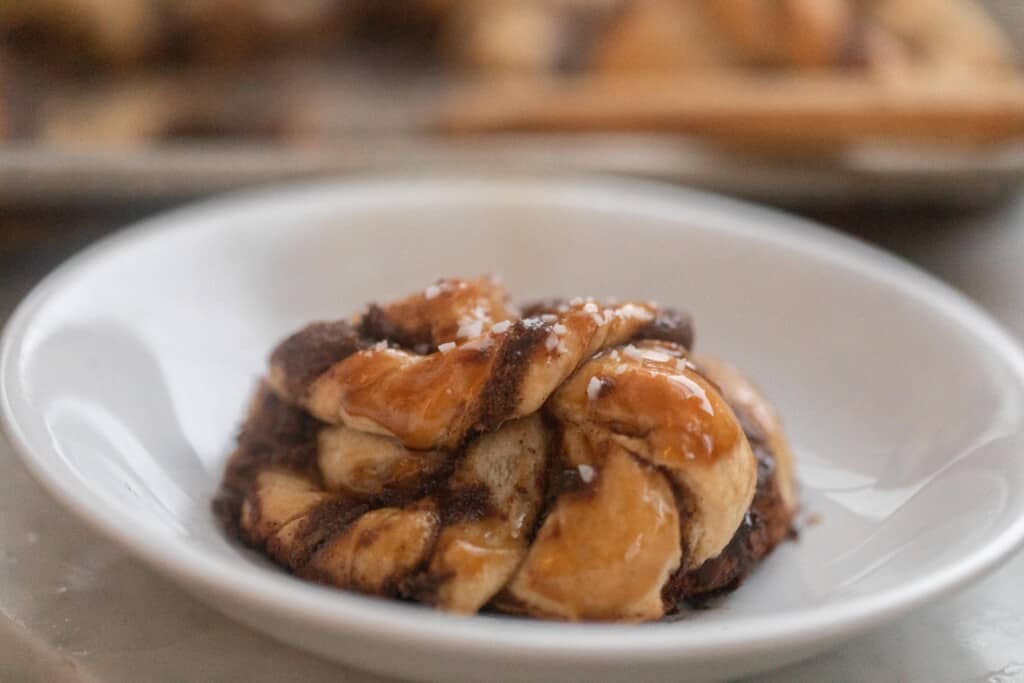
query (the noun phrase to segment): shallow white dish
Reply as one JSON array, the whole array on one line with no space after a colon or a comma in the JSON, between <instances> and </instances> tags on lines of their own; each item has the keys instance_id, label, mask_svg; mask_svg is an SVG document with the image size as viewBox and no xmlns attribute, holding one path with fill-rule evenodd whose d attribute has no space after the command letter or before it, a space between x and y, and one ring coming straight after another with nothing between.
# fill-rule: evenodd
<instances>
[{"instance_id":1,"label":"shallow white dish","mask_svg":"<svg viewBox=\"0 0 1024 683\"><path fill-rule=\"evenodd\" d=\"M812 655L969 582L1012 554L1024 535L1024 355L992 321L955 292L883 253L796 218L699 193L629 182L438 179L327 183L253 192L169 213L95 245L48 277L20 307L4 332L0 372L5 427L30 470L58 501L189 590L242 622L302 648L383 673L435 680L706 680L756 672ZM209 506L247 396L275 340L310 319L346 316L364 303L414 290L438 275L500 272L517 297L586 294L652 298L694 311L699 349L713 350L749 370L778 402L796 447L805 511L822 519L771 556L742 588L715 607L677 622L634 626L572 625L495 617L462 618L305 584L268 565L221 534Z\"/></svg>"}]
</instances>

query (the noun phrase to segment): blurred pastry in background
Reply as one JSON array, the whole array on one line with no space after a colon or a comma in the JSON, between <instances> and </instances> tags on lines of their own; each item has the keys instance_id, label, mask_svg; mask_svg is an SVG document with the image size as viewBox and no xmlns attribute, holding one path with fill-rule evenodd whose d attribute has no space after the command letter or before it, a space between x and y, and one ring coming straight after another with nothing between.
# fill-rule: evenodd
<instances>
[{"instance_id":1,"label":"blurred pastry in background","mask_svg":"<svg viewBox=\"0 0 1024 683\"><path fill-rule=\"evenodd\" d=\"M1016 73L1015 46L977 0L439 0L103 0L0 1L0 137L55 144L127 147L183 140L322 142L352 129L409 133L522 130L671 132L733 142L766 139L777 147L843 145L877 133L896 140L911 135L934 142L999 140L1024 131L1024 93ZM429 81L434 96L416 99L408 81ZM533 81L533 87L509 94L507 81Z\"/></svg>"},{"instance_id":2,"label":"blurred pastry in background","mask_svg":"<svg viewBox=\"0 0 1024 683\"><path fill-rule=\"evenodd\" d=\"M31 2L0 2L0 38L7 50L52 68L95 71L106 68L124 70L157 63L220 62L260 58L275 50L309 50L330 46L346 34L356 3L339 0L31 0Z\"/></svg>"},{"instance_id":3,"label":"blurred pastry in background","mask_svg":"<svg viewBox=\"0 0 1024 683\"><path fill-rule=\"evenodd\" d=\"M635 71L683 72L711 68L765 68L801 70L859 67L886 70L895 64L934 68L984 69L1012 67L1015 61L1012 46L987 13L971 0L683 0L622 0L591 3L549 0L479 2L456 0L445 3L450 20L445 35L450 54L464 67L493 70L556 69L570 65L600 72Z\"/></svg>"},{"instance_id":4,"label":"blurred pastry in background","mask_svg":"<svg viewBox=\"0 0 1024 683\"><path fill-rule=\"evenodd\" d=\"M877 40L887 40L901 46L904 58L912 64L944 72L988 74L1015 70L1016 65L1016 53L1010 40L993 19L978 3L961 0L878 0L871 4Z\"/></svg>"},{"instance_id":5,"label":"blurred pastry in background","mask_svg":"<svg viewBox=\"0 0 1024 683\"><path fill-rule=\"evenodd\" d=\"M441 129L460 134L529 131L588 132L658 132L699 137L739 151L802 156L830 155L860 144L898 144L917 148L974 149L1024 137L1024 88L1017 72L1014 45L980 3L967 0L623 0L589 9L588 34L572 43L576 50L571 60L559 55L500 60L495 50L478 50L475 35L490 31L483 18L446 37L463 48L453 52L471 78L453 91L440 118ZM550 26L543 34L563 36L581 26L574 6L538 1L508 4L508 12L528 12L535 4L547 7ZM565 49L565 42L546 40L546 50ZM519 55L527 50L525 33L520 38Z\"/></svg>"}]
</instances>

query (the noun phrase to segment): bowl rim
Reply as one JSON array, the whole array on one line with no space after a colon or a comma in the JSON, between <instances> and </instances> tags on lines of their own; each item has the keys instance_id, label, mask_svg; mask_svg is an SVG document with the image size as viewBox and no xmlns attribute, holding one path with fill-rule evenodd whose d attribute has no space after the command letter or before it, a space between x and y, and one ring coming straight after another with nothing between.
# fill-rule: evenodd
<instances>
[{"instance_id":1,"label":"bowl rim","mask_svg":"<svg viewBox=\"0 0 1024 683\"><path fill-rule=\"evenodd\" d=\"M243 190L160 213L103 238L64 262L37 284L11 315L0 339L0 424L30 475L59 503L94 529L175 582L274 614L339 632L348 631L444 651L468 649L480 654L528 656L544 661L585 654L590 661L621 661L624 655L649 660L676 660L700 656L726 656L786 645L797 647L855 634L896 617L991 572L1024 544L1024 513L978 551L891 589L773 615L731 617L726 620L644 624L572 624L479 615L470 617L445 614L432 609L312 585L275 571L253 571L240 581L236 564L212 555L182 539L150 538L143 525L134 525L70 482L55 464L51 445L32 438L20 417L33 410L20 385L18 366L35 316L58 291L109 256L138 242L199 227L203 220L228 215L234 221L272 205L282 208L322 204L334 207L401 201L483 202L509 199L597 209L603 208L691 222L699 226L772 242L811 257L838 262L867 278L886 281L968 329L1006 362L1011 378L1024 387L1024 353L1010 334L962 293L904 261L865 242L788 213L697 190L639 180L577 177L551 177L377 175L368 177L312 181Z\"/></svg>"}]
</instances>

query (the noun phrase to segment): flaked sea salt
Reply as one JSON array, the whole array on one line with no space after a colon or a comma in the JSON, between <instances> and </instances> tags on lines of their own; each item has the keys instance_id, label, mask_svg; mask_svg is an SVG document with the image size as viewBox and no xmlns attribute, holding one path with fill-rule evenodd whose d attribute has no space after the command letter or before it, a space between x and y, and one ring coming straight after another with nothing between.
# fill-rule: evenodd
<instances>
[{"instance_id":1,"label":"flaked sea salt","mask_svg":"<svg viewBox=\"0 0 1024 683\"><path fill-rule=\"evenodd\" d=\"M651 350L642 352L644 358L653 362L658 362L665 363L671 361L672 357L667 354L656 351L649 351Z\"/></svg>"},{"instance_id":2,"label":"flaked sea salt","mask_svg":"<svg viewBox=\"0 0 1024 683\"><path fill-rule=\"evenodd\" d=\"M483 321L479 319L467 320L461 323L456 334L457 338L469 338L479 336L483 330Z\"/></svg>"},{"instance_id":3,"label":"flaked sea salt","mask_svg":"<svg viewBox=\"0 0 1024 683\"><path fill-rule=\"evenodd\" d=\"M623 350L623 353L627 356L633 359L638 360L642 360L644 356L642 352L632 344L628 344Z\"/></svg>"},{"instance_id":4,"label":"flaked sea salt","mask_svg":"<svg viewBox=\"0 0 1024 683\"><path fill-rule=\"evenodd\" d=\"M631 303L623 305L617 313L621 316L645 321L653 319L654 315L649 310Z\"/></svg>"}]
</instances>

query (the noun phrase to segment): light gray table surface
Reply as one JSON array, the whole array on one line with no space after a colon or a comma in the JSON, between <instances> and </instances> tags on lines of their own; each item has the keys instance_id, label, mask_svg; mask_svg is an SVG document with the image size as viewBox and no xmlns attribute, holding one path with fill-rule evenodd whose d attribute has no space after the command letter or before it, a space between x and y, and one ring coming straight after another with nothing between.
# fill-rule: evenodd
<instances>
[{"instance_id":1,"label":"light gray table surface","mask_svg":"<svg viewBox=\"0 0 1024 683\"><path fill-rule=\"evenodd\" d=\"M204 606L58 507L23 470L9 446L0 440L0 683L42 681L128 681L367 682L385 680L322 661L251 632ZM1022 554L976 585L817 658L756 679L760 681L853 681L992 682L1024 681L1024 558ZM1024 195L1016 201L983 214L954 216L844 214L823 217L906 257L966 292L1024 340ZM8 312L13 296L41 274L25 267L26 258L5 250L0 238L0 285L7 279L6 300L0 291L0 316ZM0 218L0 231L18 243L18 235L38 235L30 219ZM78 244L101 232L92 226L77 234Z\"/></svg>"}]
</instances>

